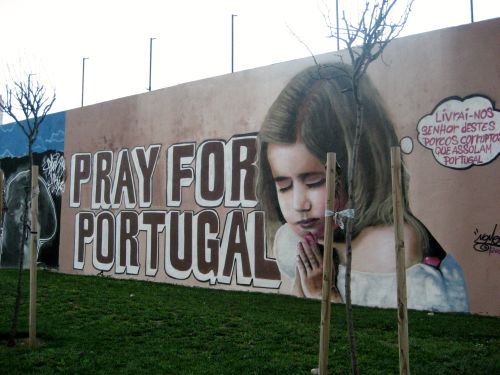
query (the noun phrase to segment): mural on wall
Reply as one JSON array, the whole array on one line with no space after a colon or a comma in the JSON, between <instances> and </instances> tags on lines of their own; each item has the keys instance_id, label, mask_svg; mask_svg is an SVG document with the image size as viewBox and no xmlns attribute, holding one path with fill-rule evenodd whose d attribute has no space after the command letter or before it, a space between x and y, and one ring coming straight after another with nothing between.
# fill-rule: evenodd
<instances>
[{"instance_id":1,"label":"mural on wall","mask_svg":"<svg viewBox=\"0 0 500 375\"><path fill-rule=\"evenodd\" d=\"M39 213L38 222L39 228L38 261L48 266L54 267L58 266L58 251L59 243L61 198L64 191L65 177L65 166L63 154L64 136L64 113L59 113L48 116L41 127L37 141L34 145L34 164L39 166ZM0 266L7 267L17 266L18 262L19 247L22 242L22 216L24 212L26 188L30 186L29 177L29 161L27 155L27 140L15 123L0 126L0 133L2 137L2 142L0 146L0 168L5 175L4 194L5 205L0 236ZM28 240L24 247L24 264L29 265L30 254Z\"/></svg>"},{"instance_id":2,"label":"mural on wall","mask_svg":"<svg viewBox=\"0 0 500 375\"><path fill-rule=\"evenodd\" d=\"M339 180L336 189L336 212L346 209L347 193L346 188L349 148L354 138L354 113L343 109L353 105L347 66L340 64L328 64L319 69L315 65L301 72L290 81L271 106L258 133L237 135L228 140L209 140L168 145L154 144L121 149L117 154L111 150L73 153L70 163L69 206L76 209L74 217L73 269L155 277L161 276L179 280L193 279L211 285L222 284L277 289L285 293L311 298L320 298L321 291L326 192L325 160L327 152L337 152ZM376 90L367 80L364 85L365 126L360 148L359 167L355 177L358 201L355 211L352 276L353 303L366 306L395 307L396 302L390 159L390 147L398 144L395 130L378 97ZM408 307L416 309L465 312L469 310L467 291L462 269L454 257L446 252L423 223L411 211L405 198ZM335 301L342 302L345 292L344 229L335 224ZM162 156L166 170L164 208L153 207L153 180ZM182 209L187 199L193 201L195 209Z\"/></svg>"},{"instance_id":3,"label":"mural on wall","mask_svg":"<svg viewBox=\"0 0 500 375\"><path fill-rule=\"evenodd\" d=\"M281 282L279 272L275 262L266 256L264 212L258 210L244 211L257 205L253 184L256 173L255 161L256 149L255 135L243 135L234 137L226 142L219 140L208 140L199 145L189 142L170 145L165 153L161 155L161 145L138 146L131 150L122 149L115 158L112 151L102 151L95 153L76 153L71 156L70 206L81 208L75 215L73 269L84 269L86 251L92 252L92 266L98 271L111 271L117 274L138 275L141 271L153 278L160 272L178 280L185 280L192 276L200 282L230 284L234 276L237 284L262 288L278 288ZM150 209L153 198L152 182L158 159L166 154L167 160L167 173L165 206L169 210ZM196 212L179 209L186 198L186 188L195 185L194 201L199 208ZM91 207L81 207L81 193L83 184L91 184ZM140 261L144 256L139 254L141 248L145 249L145 263L141 266ZM216 211L217 206L227 209L226 215ZM159 252L165 264L159 264ZM119 211L110 211L121 207L125 209Z\"/></svg>"},{"instance_id":4,"label":"mural on wall","mask_svg":"<svg viewBox=\"0 0 500 375\"><path fill-rule=\"evenodd\" d=\"M260 146L258 191L270 225L274 220L281 226L274 235L274 252L281 272L294 295L321 298L322 272L322 243L325 219L326 185L325 165L327 152L336 152L337 158L336 213L347 208L347 173L351 148L355 134L355 113L344 108L355 108L349 74L350 68L339 63L308 68L294 77L283 90L269 110L259 133ZM390 147L398 144L395 131L374 87L366 80L360 93L364 108L363 119L363 132L358 159L359 166L354 176L355 216L353 232L352 292L354 304L383 307L396 307L396 280L394 260L394 230L392 222L392 199ZM407 282L409 308L445 311L468 311L468 299L462 269L455 259L444 250L421 221L411 211L405 198L405 219ZM342 301L345 294L345 242L343 229L336 223L334 238L337 300ZM408 176L403 176L402 180L408 182Z\"/></svg>"},{"instance_id":5,"label":"mural on wall","mask_svg":"<svg viewBox=\"0 0 500 375\"><path fill-rule=\"evenodd\" d=\"M319 299L321 289L326 186L325 159L328 152L337 153L336 215L346 214L348 166L354 135L353 98L346 67L336 53L320 56L321 67L314 66L309 58L181 85L67 112L65 131L65 156L69 187L64 188L63 157L46 157L44 182L51 195L63 191L59 269L63 272L88 275L104 274L119 278L156 281L207 288L289 294L300 297ZM362 87L364 127L355 182L352 294L353 303L367 306L396 307L396 288L390 147L400 145L403 153L404 208L408 306L413 309L500 314L498 295L499 235L498 224L499 110L494 107L500 96L494 66L500 47L490 41L500 24L493 21L483 28L473 25L395 42L387 51L386 63L374 63ZM334 224L334 302L343 302L345 295L345 234L341 218ZM466 37L486 42L451 51L446 46ZM475 63L482 64L476 75L456 75ZM443 60L461 65L443 75ZM425 49L433 54L413 54ZM455 53L468 52L458 60ZM483 56L480 62L472 56Z\"/></svg>"}]
</instances>

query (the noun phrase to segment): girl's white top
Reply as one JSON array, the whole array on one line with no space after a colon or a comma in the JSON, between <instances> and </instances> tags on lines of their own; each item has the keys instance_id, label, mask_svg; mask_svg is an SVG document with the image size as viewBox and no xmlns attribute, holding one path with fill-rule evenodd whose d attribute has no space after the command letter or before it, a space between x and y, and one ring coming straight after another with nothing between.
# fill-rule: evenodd
<instances>
[{"instance_id":1,"label":"girl's white top","mask_svg":"<svg viewBox=\"0 0 500 375\"><path fill-rule=\"evenodd\" d=\"M462 270L460 266L452 256L448 254L437 268L421 263L409 267L406 271L407 299L407 307L411 309L448 312L469 312L469 307L466 286ZM395 273L378 273L351 271L351 293L352 303L357 305L386 308L397 308L397 281ZM280 271L284 275L293 280L296 275L296 265L297 245L300 239L286 223L276 233L274 244L274 251ZM339 265L337 280L337 286L343 299L345 298L345 269L344 265Z\"/></svg>"}]
</instances>

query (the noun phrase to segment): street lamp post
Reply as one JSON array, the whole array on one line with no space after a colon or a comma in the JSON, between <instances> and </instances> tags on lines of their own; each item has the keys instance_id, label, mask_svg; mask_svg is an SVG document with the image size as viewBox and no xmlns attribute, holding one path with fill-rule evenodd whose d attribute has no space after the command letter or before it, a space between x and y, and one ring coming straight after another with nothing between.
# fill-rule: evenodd
<instances>
[{"instance_id":1,"label":"street lamp post","mask_svg":"<svg viewBox=\"0 0 500 375\"><path fill-rule=\"evenodd\" d=\"M81 107L83 107L84 103L84 90L85 72L85 60L89 59L88 57L84 57L82 60L82 83L81 100Z\"/></svg>"},{"instance_id":2,"label":"street lamp post","mask_svg":"<svg viewBox=\"0 0 500 375\"><path fill-rule=\"evenodd\" d=\"M337 51L341 50L340 49L340 45L339 26L339 11L338 0L336 0L336 25L337 47Z\"/></svg>"},{"instance_id":3,"label":"street lamp post","mask_svg":"<svg viewBox=\"0 0 500 375\"><path fill-rule=\"evenodd\" d=\"M151 86L152 68L152 46L153 40L157 39L155 38L150 38L150 50L149 67L149 82L148 91L151 91Z\"/></svg>"},{"instance_id":4,"label":"street lamp post","mask_svg":"<svg viewBox=\"0 0 500 375\"><path fill-rule=\"evenodd\" d=\"M234 71L234 17L238 16L234 14L232 14L231 21L231 73L235 72Z\"/></svg>"},{"instance_id":5,"label":"street lamp post","mask_svg":"<svg viewBox=\"0 0 500 375\"><path fill-rule=\"evenodd\" d=\"M28 90L30 90L30 86L31 80L30 81L31 76L37 75L33 73L29 73L28 76Z\"/></svg>"}]
</instances>

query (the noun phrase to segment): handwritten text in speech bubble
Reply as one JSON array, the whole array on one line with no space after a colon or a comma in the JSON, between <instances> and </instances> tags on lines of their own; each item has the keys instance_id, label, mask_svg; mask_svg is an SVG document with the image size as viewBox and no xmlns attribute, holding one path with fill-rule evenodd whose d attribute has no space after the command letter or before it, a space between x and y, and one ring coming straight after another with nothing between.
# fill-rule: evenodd
<instances>
[{"instance_id":1,"label":"handwritten text in speech bubble","mask_svg":"<svg viewBox=\"0 0 500 375\"><path fill-rule=\"evenodd\" d=\"M455 97L445 99L435 108L433 112L423 117L417 125L419 143L432 151L436 160L444 166L456 169L464 169L476 165L484 165L495 159L500 152L500 111L496 110L491 100L483 96L475 95L463 99Z\"/></svg>"}]
</instances>

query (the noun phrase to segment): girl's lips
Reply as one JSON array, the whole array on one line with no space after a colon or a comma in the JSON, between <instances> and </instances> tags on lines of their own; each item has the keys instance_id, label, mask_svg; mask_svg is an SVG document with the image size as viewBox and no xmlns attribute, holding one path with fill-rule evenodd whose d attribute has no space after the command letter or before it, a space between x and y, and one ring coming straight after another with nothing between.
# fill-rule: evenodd
<instances>
[{"instance_id":1,"label":"girl's lips","mask_svg":"<svg viewBox=\"0 0 500 375\"><path fill-rule=\"evenodd\" d=\"M311 218L313 219L307 219L296 222L296 225L300 226L301 228L306 229L313 228L318 223L319 219L315 218Z\"/></svg>"}]
</instances>

